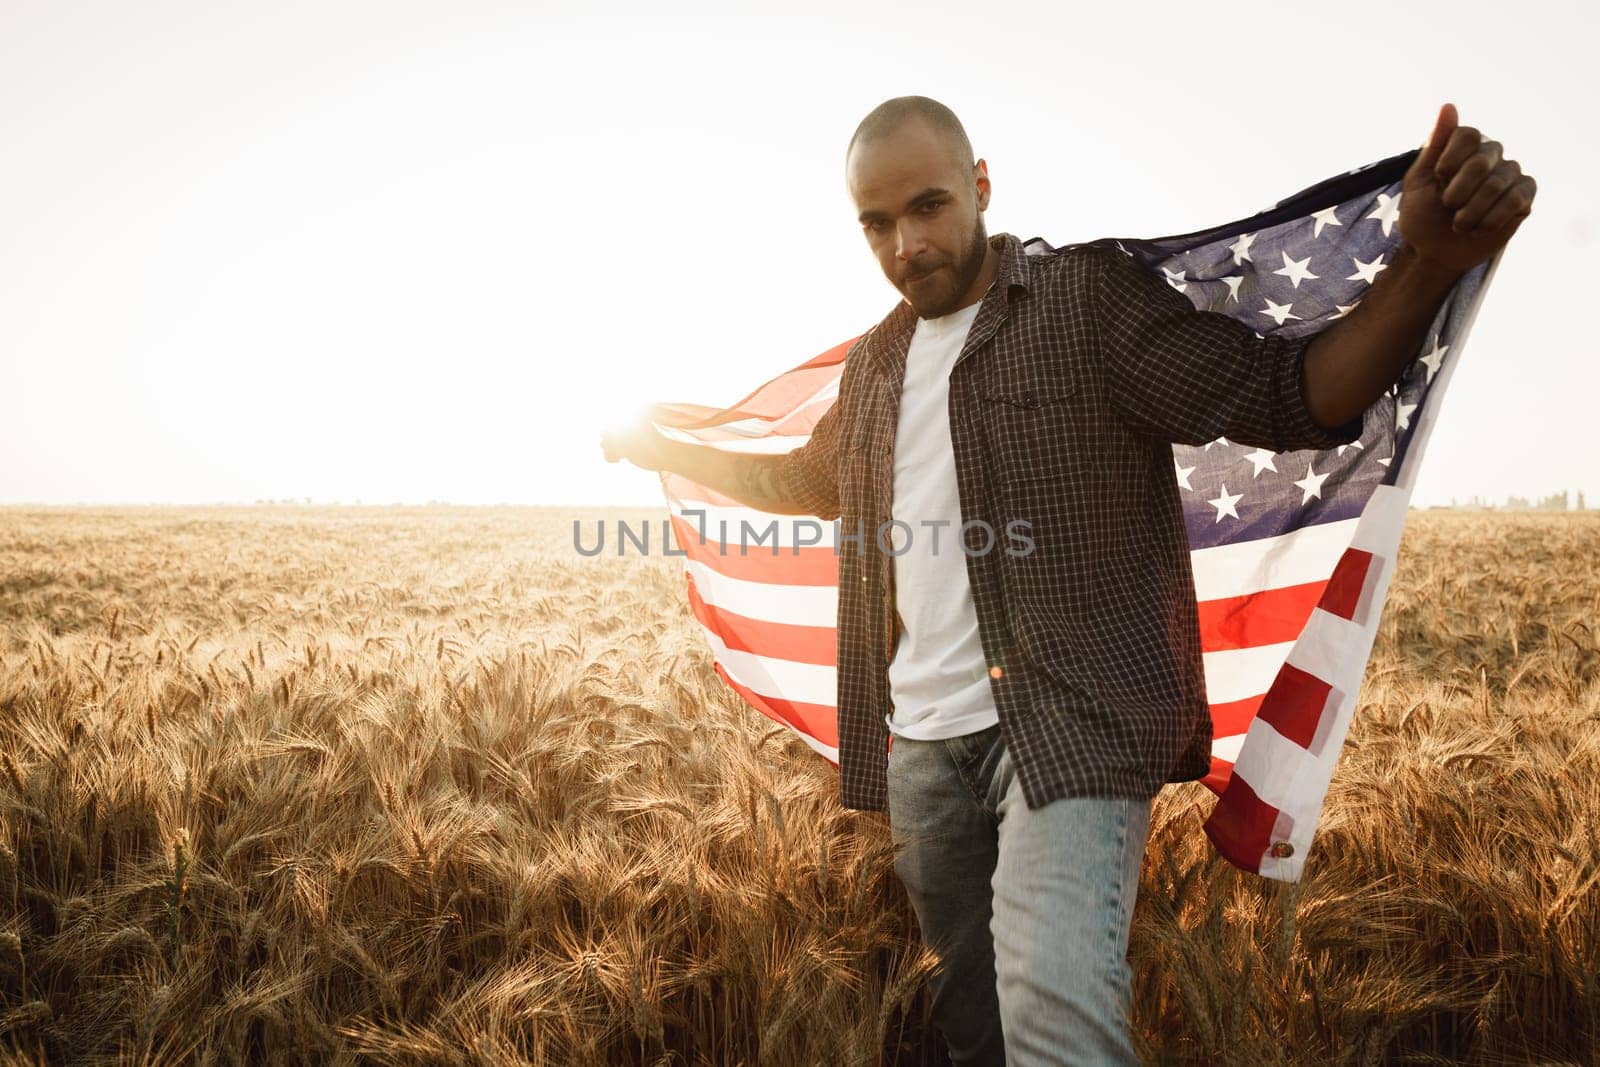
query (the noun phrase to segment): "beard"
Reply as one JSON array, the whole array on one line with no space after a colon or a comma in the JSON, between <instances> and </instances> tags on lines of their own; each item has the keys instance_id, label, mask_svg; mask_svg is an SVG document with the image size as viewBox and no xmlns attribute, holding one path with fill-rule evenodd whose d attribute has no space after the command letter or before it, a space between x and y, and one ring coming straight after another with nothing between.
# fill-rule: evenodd
<instances>
[{"instance_id":1,"label":"beard","mask_svg":"<svg viewBox=\"0 0 1600 1067\"><path fill-rule=\"evenodd\" d=\"M915 298L909 290L916 278L908 278L897 287L921 318L939 318L955 310L958 304L980 274L988 251L988 240L981 211L976 212L973 235L959 260L948 271L938 266L933 271L941 275L937 283L921 285Z\"/></svg>"}]
</instances>

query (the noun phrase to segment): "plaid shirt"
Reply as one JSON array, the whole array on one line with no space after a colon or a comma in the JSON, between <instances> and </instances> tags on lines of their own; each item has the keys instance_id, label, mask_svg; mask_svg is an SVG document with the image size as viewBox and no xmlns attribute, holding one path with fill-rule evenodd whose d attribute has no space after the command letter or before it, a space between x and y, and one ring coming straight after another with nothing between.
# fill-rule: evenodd
<instances>
[{"instance_id":1,"label":"plaid shirt","mask_svg":"<svg viewBox=\"0 0 1600 1067\"><path fill-rule=\"evenodd\" d=\"M1277 451L1329 447L1358 440L1362 418L1329 431L1311 419L1301 391L1303 354L1311 338L1264 338L1229 316L1203 311L1106 242L1073 246L1056 255L1028 256L1015 236L1000 233L989 239L1001 262L949 377L950 430L963 523L966 566L1001 729L1030 809L1067 795L1152 797L1164 783L1197 779L1209 772L1212 728L1203 675L1197 604L1171 443L1202 444L1220 437ZM783 465L798 502L821 519L840 519L837 633L837 694L842 802L847 809L886 810L888 666L897 644L891 530L876 533L889 520L898 404L916 313L903 301L849 350L836 402ZM1034 550L1023 556L1004 531L1012 520L1030 521Z\"/></svg>"}]
</instances>

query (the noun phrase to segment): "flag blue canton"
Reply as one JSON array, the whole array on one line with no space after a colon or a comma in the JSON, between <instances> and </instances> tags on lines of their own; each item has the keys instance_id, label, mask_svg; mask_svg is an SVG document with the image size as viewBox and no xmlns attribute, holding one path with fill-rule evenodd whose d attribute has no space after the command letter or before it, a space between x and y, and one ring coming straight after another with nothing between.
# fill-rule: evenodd
<instances>
[{"instance_id":1,"label":"flag blue canton","mask_svg":"<svg viewBox=\"0 0 1600 1067\"><path fill-rule=\"evenodd\" d=\"M1200 309L1230 315L1263 336L1298 337L1323 331L1356 308L1374 279L1389 265L1402 240L1398 222L1402 176L1417 153L1413 150L1315 185L1250 218L1193 234L1152 240L1121 239L1108 242L1174 287ZM1334 449L1276 453L1219 439L1200 446L1173 445L1174 460L1191 548L1197 549L1279 535L1302 527L1359 517L1378 485L1399 483L1421 409L1470 314L1488 265L1484 263L1462 278L1438 313L1423 346L1400 379L1366 411L1360 440ZM1037 237L1026 243L1032 252L1055 250Z\"/></svg>"}]
</instances>

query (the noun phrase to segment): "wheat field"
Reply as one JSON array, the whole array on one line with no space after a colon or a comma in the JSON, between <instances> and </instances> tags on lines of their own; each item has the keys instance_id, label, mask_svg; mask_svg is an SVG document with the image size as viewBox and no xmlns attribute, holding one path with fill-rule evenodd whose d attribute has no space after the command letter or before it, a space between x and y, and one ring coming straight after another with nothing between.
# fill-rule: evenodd
<instances>
[{"instance_id":1,"label":"wheat field","mask_svg":"<svg viewBox=\"0 0 1600 1067\"><path fill-rule=\"evenodd\" d=\"M836 770L721 684L685 600L680 558L582 556L572 548L572 521L661 520L662 511L261 507L206 509L0 509L0 1055L5 1063L934 1064L943 1050L927 1023L924 979L933 966L892 868L885 817L839 807ZM1302 884L1291 887L1238 872L1218 858L1199 829L1213 798L1196 783L1170 787L1158 797L1131 935L1135 1037L1146 1062L1179 1064L1600 1063L1600 514L1412 512L1359 707Z\"/></svg>"}]
</instances>

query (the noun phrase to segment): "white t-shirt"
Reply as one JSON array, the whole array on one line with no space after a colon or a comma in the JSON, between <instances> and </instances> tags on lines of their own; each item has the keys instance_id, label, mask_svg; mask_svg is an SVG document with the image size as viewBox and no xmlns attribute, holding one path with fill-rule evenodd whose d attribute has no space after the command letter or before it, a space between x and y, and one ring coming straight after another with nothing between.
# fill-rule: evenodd
<instances>
[{"instance_id":1,"label":"white t-shirt","mask_svg":"<svg viewBox=\"0 0 1600 1067\"><path fill-rule=\"evenodd\" d=\"M896 603L902 626L897 648L888 668L893 710L886 718L891 732L913 739L929 740L960 736L998 723L959 534L961 519L948 410L948 378L982 301L937 319L919 319L910 343L899 407L894 456L892 519L905 523L884 534L897 553L893 558Z\"/></svg>"}]
</instances>

